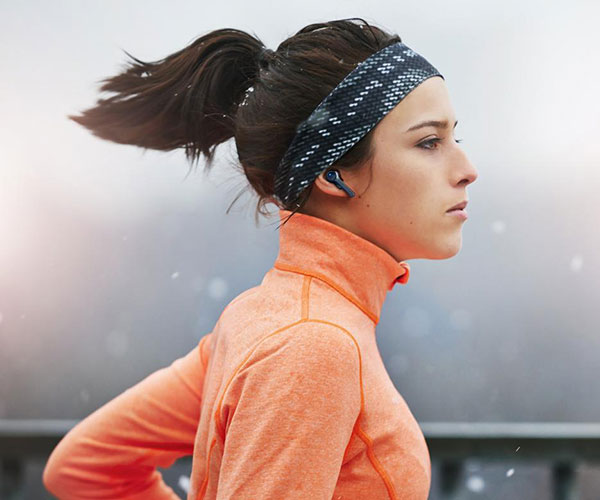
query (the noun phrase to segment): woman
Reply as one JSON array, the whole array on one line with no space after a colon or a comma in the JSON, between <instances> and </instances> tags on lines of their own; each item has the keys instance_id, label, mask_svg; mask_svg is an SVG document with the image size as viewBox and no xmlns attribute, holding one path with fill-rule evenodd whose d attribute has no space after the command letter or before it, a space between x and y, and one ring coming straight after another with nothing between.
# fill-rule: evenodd
<instances>
[{"instance_id":1,"label":"woman","mask_svg":"<svg viewBox=\"0 0 600 500\"><path fill-rule=\"evenodd\" d=\"M159 62L135 64L101 88L119 93L73 119L107 140L161 150L183 147L192 163L203 153L210 168L215 146L234 136L242 169L258 197L257 214L271 201L279 207L280 245L277 260L259 285L238 294L225 308L213 329L191 352L150 375L88 416L68 433L50 455L43 477L46 488L61 499L96 498L158 499L177 498L155 467L167 468L183 455L194 455L188 499L427 499L430 487L432 466L423 433L389 377L376 346L375 329L386 294L397 283L406 284L409 274L408 258L446 259L460 251L468 186L478 174L452 136L456 120L442 75L424 59L401 42L400 38L356 18L308 25L272 51L244 31L226 29L213 31Z\"/></svg>"}]
</instances>

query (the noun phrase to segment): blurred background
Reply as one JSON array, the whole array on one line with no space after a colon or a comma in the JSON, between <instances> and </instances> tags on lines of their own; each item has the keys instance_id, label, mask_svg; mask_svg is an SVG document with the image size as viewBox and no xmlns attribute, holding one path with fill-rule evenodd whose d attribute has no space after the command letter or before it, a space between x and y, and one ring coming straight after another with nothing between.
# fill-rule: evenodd
<instances>
[{"instance_id":1,"label":"blurred background","mask_svg":"<svg viewBox=\"0 0 600 500\"><path fill-rule=\"evenodd\" d=\"M277 213L254 224L255 198L249 190L227 215L225 211L246 182L233 167L237 157L233 140L220 146L210 175L202 174L202 161L191 175L182 150L163 153L102 141L66 117L92 106L100 95L98 81L121 71L127 51L141 60L156 60L178 50L206 32L225 27L239 28L259 37L271 49L309 23L357 16L392 32L434 64L445 77L458 121L455 135L479 171L479 179L469 187L469 220L463 224L463 250L449 261L411 260L411 282L388 293L377 329L377 342L391 378L430 439L427 423L599 423L600 406L600 196L600 67L598 63L600 4L591 0L555 1L539 0L394 2L388 1L219 2L115 0L62 1L1 2L0 16L0 421L51 419L78 421L151 373L191 350L212 328L227 302L244 290L258 284L274 262L278 250ZM482 457L462 459L452 498L543 499L556 495L556 470L545 460L489 461ZM3 492L18 474L21 486L10 498L53 498L42 488L43 455L15 462L3 439ZM600 499L600 464L571 457L578 498ZM182 459L163 475L183 499L190 463ZM434 469L431 499L442 498L442 470ZM597 443L600 432L590 433L583 441Z\"/></svg>"}]
</instances>

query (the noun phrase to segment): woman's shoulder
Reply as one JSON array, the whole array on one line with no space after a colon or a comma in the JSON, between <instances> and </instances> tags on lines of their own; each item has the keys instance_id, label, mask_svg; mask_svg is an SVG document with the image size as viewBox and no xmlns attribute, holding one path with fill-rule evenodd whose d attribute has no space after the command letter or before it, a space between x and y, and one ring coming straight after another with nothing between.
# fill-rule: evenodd
<instances>
[{"instance_id":1,"label":"woman's shoulder","mask_svg":"<svg viewBox=\"0 0 600 500\"><path fill-rule=\"evenodd\" d=\"M347 363L346 367L359 368L359 348L352 334L337 324L325 321L311 320L305 320L292 323L263 336L253 347L248 357L247 367L260 362L267 358L275 356L294 364L300 362L310 360L309 365L318 365L324 369L331 366L331 362L335 360Z\"/></svg>"},{"instance_id":2,"label":"woman's shoulder","mask_svg":"<svg viewBox=\"0 0 600 500\"><path fill-rule=\"evenodd\" d=\"M236 296L232 299L230 301L224 308L217 322L221 320L221 319L225 314L227 312L231 309L236 305L240 305L245 299L249 298L258 293L260 289L260 285L252 287L241 292Z\"/></svg>"}]
</instances>

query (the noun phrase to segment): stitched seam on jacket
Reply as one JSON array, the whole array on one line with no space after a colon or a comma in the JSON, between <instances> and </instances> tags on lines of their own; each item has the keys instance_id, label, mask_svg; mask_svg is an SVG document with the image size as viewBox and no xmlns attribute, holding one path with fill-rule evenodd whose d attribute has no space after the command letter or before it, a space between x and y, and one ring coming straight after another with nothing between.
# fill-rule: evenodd
<instances>
[{"instance_id":1,"label":"stitched seam on jacket","mask_svg":"<svg viewBox=\"0 0 600 500\"><path fill-rule=\"evenodd\" d=\"M373 442L366 432L359 427L358 432L357 430L359 436L367 446L367 454L372 465L377 472L383 480L389 495L390 499L395 500L398 498L393 485L387 473L375 455L373 448Z\"/></svg>"},{"instance_id":2,"label":"stitched seam on jacket","mask_svg":"<svg viewBox=\"0 0 600 500\"><path fill-rule=\"evenodd\" d=\"M254 344L254 346L250 348L243 360L239 363L237 367L231 375L221 394L217 407L214 414L214 418L218 434L223 441L225 437L225 431L221 425L221 409L224 397L234 379L260 345L263 342L268 338L274 335L290 328L298 324L305 322L305 320L301 319L293 323L284 326L267 335Z\"/></svg>"},{"instance_id":3,"label":"stitched seam on jacket","mask_svg":"<svg viewBox=\"0 0 600 500\"><path fill-rule=\"evenodd\" d=\"M375 455L372 444L372 440L364 430L359 426L359 417L363 414L364 402L362 376L362 358L360 354L360 347L354 336L347 330L340 325L324 320L319 320L315 319L314 321L329 324L343 330L355 343L359 356L359 370L361 397L361 408L347 446L344 453L345 458L350 446L353 437L356 433L367 446L367 454L372 465L385 483L389 495L392 500L397 500L397 495L393 485L387 473L384 468L378 460ZM302 294L308 303L310 294ZM311 280L312 278L307 278Z\"/></svg>"},{"instance_id":4,"label":"stitched seam on jacket","mask_svg":"<svg viewBox=\"0 0 600 500\"><path fill-rule=\"evenodd\" d=\"M379 317L365 306L363 306L357 298L334 283L325 275L293 266L290 266L275 262L274 267L281 270L311 276L316 278L326 283L351 302L370 318L376 325L379 321Z\"/></svg>"},{"instance_id":5,"label":"stitched seam on jacket","mask_svg":"<svg viewBox=\"0 0 600 500\"><path fill-rule=\"evenodd\" d=\"M301 319L309 319L309 306L310 286L312 278L313 277L305 275L303 279L302 291L301 300Z\"/></svg>"},{"instance_id":6,"label":"stitched seam on jacket","mask_svg":"<svg viewBox=\"0 0 600 500\"><path fill-rule=\"evenodd\" d=\"M223 400L227 391L233 380L259 346L265 341L274 335L279 334L301 323L320 323L329 325L343 331L354 343L357 349L359 364L360 405L360 410L356 420L358 421L364 410L364 399L362 379L362 359L359 345L353 335L340 325L325 320L311 319L301 319L278 329L268 334L261 339L252 347L233 373L227 383L222 393L215 411L213 419L215 423L217 431L223 441L225 437L225 432L221 425L221 409ZM351 440L354 433L354 427L349 440ZM346 448L344 456L347 450Z\"/></svg>"}]
</instances>

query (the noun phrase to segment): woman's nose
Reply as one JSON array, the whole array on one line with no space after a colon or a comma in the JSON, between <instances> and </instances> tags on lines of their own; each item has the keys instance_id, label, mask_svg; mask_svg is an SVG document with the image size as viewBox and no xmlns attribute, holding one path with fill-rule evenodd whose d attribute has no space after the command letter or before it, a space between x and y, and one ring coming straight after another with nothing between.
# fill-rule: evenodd
<instances>
[{"instance_id":1,"label":"woman's nose","mask_svg":"<svg viewBox=\"0 0 600 500\"><path fill-rule=\"evenodd\" d=\"M465 152L461 150L462 154L462 160L460 164L460 168L458 170L460 177L460 182L466 183L467 185L473 183L478 177L478 171Z\"/></svg>"}]
</instances>

